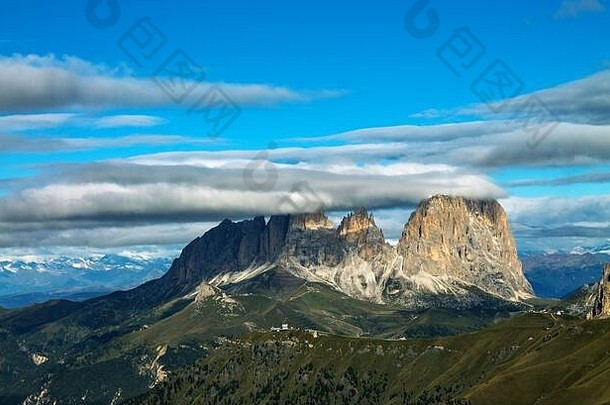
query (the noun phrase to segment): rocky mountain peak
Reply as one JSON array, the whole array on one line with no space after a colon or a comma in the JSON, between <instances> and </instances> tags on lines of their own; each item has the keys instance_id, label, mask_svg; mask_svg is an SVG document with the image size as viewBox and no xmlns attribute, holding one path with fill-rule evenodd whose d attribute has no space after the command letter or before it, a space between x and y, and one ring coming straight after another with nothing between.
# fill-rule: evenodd
<instances>
[{"instance_id":1,"label":"rocky mountain peak","mask_svg":"<svg viewBox=\"0 0 610 405\"><path fill-rule=\"evenodd\" d=\"M396 249L403 258L403 272L408 275L417 275L456 279L468 284L473 284L486 291L510 299L519 299L533 294L533 290L524 276L506 214L500 204L494 200L479 200L441 195L437 195L423 201L413 213L405 227Z\"/></svg>"},{"instance_id":2,"label":"rocky mountain peak","mask_svg":"<svg viewBox=\"0 0 610 405\"><path fill-rule=\"evenodd\" d=\"M593 307L588 317L591 318L610 318L610 263L605 263L603 267L603 274L601 280L599 281L595 295Z\"/></svg>"},{"instance_id":3,"label":"rocky mountain peak","mask_svg":"<svg viewBox=\"0 0 610 405\"><path fill-rule=\"evenodd\" d=\"M370 228L374 228L378 229L376 225L372 214L369 214L367 210L363 208L359 208L359 209L349 214L343 218L338 228L338 232L340 236L348 237L351 235L367 232Z\"/></svg>"},{"instance_id":4,"label":"rocky mountain peak","mask_svg":"<svg viewBox=\"0 0 610 405\"><path fill-rule=\"evenodd\" d=\"M333 224L323 212L315 212L317 213L297 214L290 216L290 225L285 240L285 245L281 257L283 262L297 262L304 266L319 265L326 265L333 266L338 264L341 260L343 256L343 248L339 239L336 234L336 230Z\"/></svg>"},{"instance_id":5,"label":"rocky mountain peak","mask_svg":"<svg viewBox=\"0 0 610 405\"><path fill-rule=\"evenodd\" d=\"M340 237L350 246L355 247L358 251L360 256L366 260L370 260L380 252L380 247L386 243L382 231L378 227L375 222L373 215L363 208L361 208L343 218L337 232Z\"/></svg>"},{"instance_id":6,"label":"rocky mountain peak","mask_svg":"<svg viewBox=\"0 0 610 405\"><path fill-rule=\"evenodd\" d=\"M164 296L173 296L190 291L201 282L223 273L239 270L247 267L261 256L261 243L266 227L265 218L260 216L253 219L239 222L233 222L227 219L223 220L220 224L206 232L203 236L195 239L184 248L178 258L174 260L168 272L159 281Z\"/></svg>"},{"instance_id":7,"label":"rocky mountain peak","mask_svg":"<svg viewBox=\"0 0 610 405\"><path fill-rule=\"evenodd\" d=\"M419 213L425 216L430 215L436 215L445 213L449 214L453 212L460 212L467 213L476 217L484 218L492 223L499 223L505 225L499 222L508 219L501 205L495 199L473 199L462 197L443 195L435 195L422 201L419 205L415 213Z\"/></svg>"},{"instance_id":8,"label":"rocky mountain peak","mask_svg":"<svg viewBox=\"0 0 610 405\"><path fill-rule=\"evenodd\" d=\"M314 213L298 214L292 215L291 218L290 229L302 230L304 231L309 230L330 229L334 229L334 225L324 213L319 211Z\"/></svg>"}]
</instances>

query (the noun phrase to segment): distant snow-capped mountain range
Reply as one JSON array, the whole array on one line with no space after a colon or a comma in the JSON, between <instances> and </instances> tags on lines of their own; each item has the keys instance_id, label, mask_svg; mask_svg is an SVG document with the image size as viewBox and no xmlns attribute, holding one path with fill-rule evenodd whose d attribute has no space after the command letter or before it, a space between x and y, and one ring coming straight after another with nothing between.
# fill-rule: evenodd
<instances>
[{"instance_id":1,"label":"distant snow-capped mountain range","mask_svg":"<svg viewBox=\"0 0 610 405\"><path fill-rule=\"evenodd\" d=\"M82 299L116 290L132 288L149 280L162 276L170 266L173 259L170 255L160 257L143 252L123 252L115 254L93 254L82 257L32 255L14 256L0 256L0 306L9 307L16 307L57 298Z\"/></svg>"},{"instance_id":2,"label":"distant snow-capped mountain range","mask_svg":"<svg viewBox=\"0 0 610 405\"><path fill-rule=\"evenodd\" d=\"M594 247L583 247L579 246L575 248L570 251L571 254L584 254L588 253L593 254L605 254L610 255L610 240L605 244L600 246Z\"/></svg>"}]
</instances>

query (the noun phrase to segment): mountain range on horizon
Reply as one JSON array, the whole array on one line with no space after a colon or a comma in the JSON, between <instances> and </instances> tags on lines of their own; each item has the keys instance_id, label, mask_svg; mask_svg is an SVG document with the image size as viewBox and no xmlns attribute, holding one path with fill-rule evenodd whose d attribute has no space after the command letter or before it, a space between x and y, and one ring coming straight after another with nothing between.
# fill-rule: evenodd
<instances>
[{"instance_id":1,"label":"mountain range on horizon","mask_svg":"<svg viewBox=\"0 0 610 405\"><path fill-rule=\"evenodd\" d=\"M67 299L79 301L96 296L107 294L113 291L133 288L145 282L162 276L173 262L171 257L118 253L116 254L91 254L78 257L62 255L48 257L40 256L0 258L0 306L7 308L17 308L54 299Z\"/></svg>"}]
</instances>

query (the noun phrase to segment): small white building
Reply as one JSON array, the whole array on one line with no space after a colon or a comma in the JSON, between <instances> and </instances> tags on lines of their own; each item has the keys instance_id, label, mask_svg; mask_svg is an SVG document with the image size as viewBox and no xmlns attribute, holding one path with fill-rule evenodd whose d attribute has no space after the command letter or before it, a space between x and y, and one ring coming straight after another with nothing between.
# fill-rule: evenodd
<instances>
[{"instance_id":1,"label":"small white building","mask_svg":"<svg viewBox=\"0 0 610 405\"><path fill-rule=\"evenodd\" d=\"M285 331L289 330L289 325L287 323L283 323L281 326L281 330Z\"/></svg>"}]
</instances>

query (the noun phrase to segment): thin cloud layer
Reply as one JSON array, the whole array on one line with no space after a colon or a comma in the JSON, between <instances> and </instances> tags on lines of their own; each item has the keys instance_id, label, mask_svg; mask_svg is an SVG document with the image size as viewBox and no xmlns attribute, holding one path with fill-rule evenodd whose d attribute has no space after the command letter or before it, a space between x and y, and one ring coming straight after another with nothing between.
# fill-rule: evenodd
<instances>
[{"instance_id":1,"label":"thin cloud layer","mask_svg":"<svg viewBox=\"0 0 610 405\"><path fill-rule=\"evenodd\" d=\"M161 125L168 122L159 116L126 114L101 116L97 117L74 113L41 113L39 114L16 114L0 116L0 131L5 132L24 132L28 131L49 129L70 127L93 128L119 128L142 127L151 127Z\"/></svg>"},{"instance_id":2,"label":"thin cloud layer","mask_svg":"<svg viewBox=\"0 0 610 405\"><path fill-rule=\"evenodd\" d=\"M555 15L556 17L561 18L573 18L578 17L583 14L590 13L602 13L606 11L606 7L598 0L563 0L560 6Z\"/></svg>"},{"instance_id":3,"label":"thin cloud layer","mask_svg":"<svg viewBox=\"0 0 610 405\"><path fill-rule=\"evenodd\" d=\"M68 56L63 57L30 55L15 55L8 57L0 57L0 86L3 90L0 94L0 110L5 112L79 108L116 108L174 106L175 102L150 79L132 76L123 69L113 69ZM305 102L318 98L338 97L344 93L338 91L327 90L315 91L299 91L283 87L261 84L217 83L235 103L241 106L267 106L283 103ZM186 87L195 87L193 94L201 96L213 84L208 82L187 82Z\"/></svg>"},{"instance_id":4,"label":"thin cloud layer","mask_svg":"<svg viewBox=\"0 0 610 405\"><path fill-rule=\"evenodd\" d=\"M94 125L99 128L113 128L136 127L151 127L163 124L167 122L165 119L158 117L146 115L116 115L114 116L102 117L96 120Z\"/></svg>"},{"instance_id":5,"label":"thin cloud layer","mask_svg":"<svg viewBox=\"0 0 610 405\"><path fill-rule=\"evenodd\" d=\"M30 153L53 152L88 151L100 149L115 149L128 148L136 146L183 145L207 145L221 142L212 138L190 137L178 135L138 134L114 137L65 138L61 138L40 136L31 137L19 135L0 135L0 155L8 153Z\"/></svg>"},{"instance_id":6,"label":"thin cloud layer","mask_svg":"<svg viewBox=\"0 0 610 405\"><path fill-rule=\"evenodd\" d=\"M31 130L52 128L61 126L71 122L77 115L72 113L46 113L42 114L19 114L4 116L0 116L0 131L24 131Z\"/></svg>"},{"instance_id":7,"label":"thin cloud layer","mask_svg":"<svg viewBox=\"0 0 610 405\"><path fill-rule=\"evenodd\" d=\"M579 175L559 177L560 178L546 179L528 179L512 181L507 183L507 186L512 187L524 187L547 186L561 186L579 184L583 184L610 183L610 172L593 172Z\"/></svg>"},{"instance_id":8,"label":"thin cloud layer","mask_svg":"<svg viewBox=\"0 0 610 405\"><path fill-rule=\"evenodd\" d=\"M103 166L97 165L89 171L83 166L72 180L19 191L16 195L0 200L0 221L18 223L69 220L104 220L120 219L148 221L182 218L189 221L213 217L221 219L225 216L237 217L261 214L285 213L280 204L285 197L298 192L292 189L306 179L308 188L328 210L361 206L386 207L416 203L430 195L440 193L478 197L497 197L505 194L486 177L471 174L441 173L436 172L387 176L383 175L346 175L323 171L277 168L277 183L272 186L264 185L265 174L261 172L261 179L243 179L250 174L242 169L167 167L136 167L124 166L119 169L121 175L118 179L113 168L106 173ZM289 206L289 212L298 211L298 207Z\"/></svg>"},{"instance_id":9,"label":"thin cloud layer","mask_svg":"<svg viewBox=\"0 0 610 405\"><path fill-rule=\"evenodd\" d=\"M360 147L371 155L373 151L388 145L395 153L411 161L429 163L445 163L453 166L479 168L526 167L551 167L581 165L592 165L610 163L610 125L599 125L577 124L562 122L541 142L534 149L531 145L534 139L531 132L525 129L521 121L478 121L476 122L422 126L404 126L364 129L333 135L329 138L359 143ZM308 142L314 142L312 137Z\"/></svg>"},{"instance_id":10,"label":"thin cloud layer","mask_svg":"<svg viewBox=\"0 0 610 405\"><path fill-rule=\"evenodd\" d=\"M555 120L576 123L598 125L610 124L610 99L608 95L610 91L610 70L605 70L584 78L507 100L501 103L492 103L491 107L502 115L523 117L523 104L533 96L541 100L546 109ZM458 109L453 112L465 115L476 115L492 117L498 113L491 113L490 106L482 103L472 107Z\"/></svg>"},{"instance_id":11,"label":"thin cloud layer","mask_svg":"<svg viewBox=\"0 0 610 405\"><path fill-rule=\"evenodd\" d=\"M590 245L601 244L610 239L610 196L606 195L588 196L578 198L558 197L542 197L534 198L512 197L501 200L511 219L515 233L524 246L540 249L549 246L550 241L557 248L572 248L577 245Z\"/></svg>"}]
</instances>

